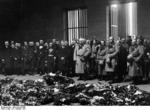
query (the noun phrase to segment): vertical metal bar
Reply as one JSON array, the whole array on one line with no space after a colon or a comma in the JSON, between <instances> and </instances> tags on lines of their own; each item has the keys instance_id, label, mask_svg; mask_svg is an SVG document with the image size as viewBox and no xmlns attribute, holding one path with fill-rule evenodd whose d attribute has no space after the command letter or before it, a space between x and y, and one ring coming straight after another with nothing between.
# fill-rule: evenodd
<instances>
[{"instance_id":1,"label":"vertical metal bar","mask_svg":"<svg viewBox=\"0 0 150 110\"><path fill-rule=\"evenodd\" d=\"M77 17L76 19L77 15L76 13L77 11L76 9L75 14L75 35L73 39L76 38L76 30L77 24L76 26Z\"/></svg>"},{"instance_id":2,"label":"vertical metal bar","mask_svg":"<svg viewBox=\"0 0 150 110\"><path fill-rule=\"evenodd\" d=\"M86 8L86 37L88 34L88 10Z\"/></svg>"},{"instance_id":3,"label":"vertical metal bar","mask_svg":"<svg viewBox=\"0 0 150 110\"><path fill-rule=\"evenodd\" d=\"M71 9L71 17L70 21L71 19L70 31L70 42L71 44L72 33L72 29L73 21L72 23L73 19L72 20L73 16L73 13Z\"/></svg>"},{"instance_id":4,"label":"vertical metal bar","mask_svg":"<svg viewBox=\"0 0 150 110\"><path fill-rule=\"evenodd\" d=\"M71 43L72 31L71 27L72 29L72 11L70 11L70 35L69 40L70 38L70 43Z\"/></svg>"},{"instance_id":5,"label":"vertical metal bar","mask_svg":"<svg viewBox=\"0 0 150 110\"><path fill-rule=\"evenodd\" d=\"M66 39L65 35L66 36L65 30L66 28L66 19L65 15L66 17L65 12L63 12L63 39Z\"/></svg>"},{"instance_id":6,"label":"vertical metal bar","mask_svg":"<svg viewBox=\"0 0 150 110\"><path fill-rule=\"evenodd\" d=\"M72 31L71 42L74 35L74 10L72 10Z\"/></svg>"},{"instance_id":7,"label":"vertical metal bar","mask_svg":"<svg viewBox=\"0 0 150 110\"><path fill-rule=\"evenodd\" d=\"M106 40L108 40L109 36L109 6L107 6L106 9Z\"/></svg>"},{"instance_id":8,"label":"vertical metal bar","mask_svg":"<svg viewBox=\"0 0 150 110\"><path fill-rule=\"evenodd\" d=\"M85 8L83 11L83 27L84 39L85 37Z\"/></svg>"},{"instance_id":9,"label":"vertical metal bar","mask_svg":"<svg viewBox=\"0 0 150 110\"><path fill-rule=\"evenodd\" d=\"M83 11L81 9L81 23L82 35L83 39L84 38L83 25L83 20L84 16L83 15Z\"/></svg>"},{"instance_id":10,"label":"vertical metal bar","mask_svg":"<svg viewBox=\"0 0 150 110\"><path fill-rule=\"evenodd\" d=\"M76 34L75 39L79 38L78 37L78 9L76 12Z\"/></svg>"},{"instance_id":11,"label":"vertical metal bar","mask_svg":"<svg viewBox=\"0 0 150 110\"><path fill-rule=\"evenodd\" d=\"M79 29L80 25L80 10L78 10L78 26L79 34L78 39L81 37L80 32L80 27Z\"/></svg>"},{"instance_id":12,"label":"vertical metal bar","mask_svg":"<svg viewBox=\"0 0 150 110\"><path fill-rule=\"evenodd\" d=\"M76 11L78 10L75 10L74 15L75 13L74 19L75 17L74 22L74 35L73 40L76 36Z\"/></svg>"},{"instance_id":13,"label":"vertical metal bar","mask_svg":"<svg viewBox=\"0 0 150 110\"><path fill-rule=\"evenodd\" d=\"M113 34L112 23L113 25L113 14L112 7L110 7L111 20L111 25L110 23L111 31L111 35L110 36L114 35Z\"/></svg>"},{"instance_id":14,"label":"vertical metal bar","mask_svg":"<svg viewBox=\"0 0 150 110\"><path fill-rule=\"evenodd\" d=\"M78 39L78 9L76 12L76 28L77 26L76 31L76 35L75 39Z\"/></svg>"},{"instance_id":15,"label":"vertical metal bar","mask_svg":"<svg viewBox=\"0 0 150 110\"><path fill-rule=\"evenodd\" d=\"M70 41L71 43L72 38L74 33L73 33L74 21L74 11L72 11L72 26L71 27L72 33Z\"/></svg>"},{"instance_id":16,"label":"vertical metal bar","mask_svg":"<svg viewBox=\"0 0 150 110\"><path fill-rule=\"evenodd\" d=\"M67 26L68 32L68 40L70 44L70 28L69 30L70 24L70 11L68 11L68 28Z\"/></svg>"},{"instance_id":17,"label":"vertical metal bar","mask_svg":"<svg viewBox=\"0 0 150 110\"><path fill-rule=\"evenodd\" d=\"M72 32L71 40L72 42L72 38L74 37L74 18L75 14L74 16L74 10L72 10Z\"/></svg>"},{"instance_id":18,"label":"vertical metal bar","mask_svg":"<svg viewBox=\"0 0 150 110\"><path fill-rule=\"evenodd\" d=\"M81 19L81 23L82 23L81 27L83 27L83 22L84 24L83 19L84 19L83 10L81 10L81 15L82 15Z\"/></svg>"},{"instance_id":19,"label":"vertical metal bar","mask_svg":"<svg viewBox=\"0 0 150 110\"><path fill-rule=\"evenodd\" d=\"M74 17L75 19L74 23L75 21L74 28L75 26L74 31L74 35L73 40L76 36L76 11L78 10L75 10L75 17Z\"/></svg>"}]
</instances>

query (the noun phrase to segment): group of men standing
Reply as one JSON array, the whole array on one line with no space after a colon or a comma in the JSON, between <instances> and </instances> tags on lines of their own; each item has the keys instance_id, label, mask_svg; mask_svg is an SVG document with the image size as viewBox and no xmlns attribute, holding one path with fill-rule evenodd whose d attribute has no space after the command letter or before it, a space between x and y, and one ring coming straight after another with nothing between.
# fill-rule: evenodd
<instances>
[{"instance_id":1,"label":"group of men standing","mask_svg":"<svg viewBox=\"0 0 150 110\"><path fill-rule=\"evenodd\" d=\"M79 74L80 74L80 79L84 79L91 78L92 75L94 75L101 80L111 80L117 82L123 81L126 80L133 80L134 83L140 83L140 82L149 80L150 68L150 41L147 39L145 39L141 36L134 39L130 36L129 35L126 39L122 38L121 40L114 41L114 37L110 37L107 41L98 41L94 40L90 42L90 41L84 39L80 39L78 44L76 44L74 52L74 57L76 70L75 72Z\"/></svg>"},{"instance_id":2,"label":"group of men standing","mask_svg":"<svg viewBox=\"0 0 150 110\"><path fill-rule=\"evenodd\" d=\"M60 42L53 38L51 42L44 42L42 39L37 42L24 42L23 44L19 43L15 43L14 41L5 41L4 45L0 45L1 49L0 50L0 73L7 75L8 74L43 74L53 72L57 73L61 73L68 76L80 76L81 80L90 78L95 77L93 78L98 78L101 80L114 80L121 81L132 78L136 82L142 79L148 79L150 70L150 41L141 37L137 37L136 39L131 39L131 36L128 36L127 39L122 38L121 40L114 41L114 37L110 37L107 41L87 40L83 38L77 39L79 40L74 41L69 45L67 41L62 41Z\"/></svg>"},{"instance_id":3,"label":"group of men standing","mask_svg":"<svg viewBox=\"0 0 150 110\"><path fill-rule=\"evenodd\" d=\"M45 42L42 40L41 40L37 42L30 41L32 42L24 42L23 44L19 43L15 43L14 41L8 42L9 41L5 41L4 45L1 45L0 60L0 73L5 74L3 75L18 74L20 75L25 74L43 74L53 72L61 72L64 74L68 73L68 71L74 72L72 71L74 71L71 64L73 64L73 49L71 46L70 47L66 41L61 41L60 43L54 39L53 38L52 42Z\"/></svg>"}]
</instances>

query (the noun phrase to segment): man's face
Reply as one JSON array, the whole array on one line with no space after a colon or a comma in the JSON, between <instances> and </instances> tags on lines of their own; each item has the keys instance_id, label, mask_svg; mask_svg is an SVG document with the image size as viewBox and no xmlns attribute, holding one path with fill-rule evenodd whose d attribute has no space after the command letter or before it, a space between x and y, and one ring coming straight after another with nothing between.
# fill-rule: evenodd
<instances>
[{"instance_id":1,"label":"man's face","mask_svg":"<svg viewBox=\"0 0 150 110\"><path fill-rule=\"evenodd\" d=\"M116 41L117 46L120 46L121 45L121 41L119 40Z\"/></svg>"},{"instance_id":2,"label":"man's face","mask_svg":"<svg viewBox=\"0 0 150 110\"><path fill-rule=\"evenodd\" d=\"M147 44L148 42L148 40L146 39L144 39L144 44Z\"/></svg>"},{"instance_id":3,"label":"man's face","mask_svg":"<svg viewBox=\"0 0 150 110\"><path fill-rule=\"evenodd\" d=\"M41 45L42 44L45 42L42 40L39 41Z\"/></svg>"},{"instance_id":4,"label":"man's face","mask_svg":"<svg viewBox=\"0 0 150 110\"><path fill-rule=\"evenodd\" d=\"M49 43L49 47L52 47L52 43Z\"/></svg>"},{"instance_id":5,"label":"man's face","mask_svg":"<svg viewBox=\"0 0 150 110\"><path fill-rule=\"evenodd\" d=\"M113 42L113 38L110 38L109 41L111 44Z\"/></svg>"},{"instance_id":6,"label":"man's face","mask_svg":"<svg viewBox=\"0 0 150 110\"><path fill-rule=\"evenodd\" d=\"M11 41L11 44L14 44L14 41Z\"/></svg>"},{"instance_id":7,"label":"man's face","mask_svg":"<svg viewBox=\"0 0 150 110\"><path fill-rule=\"evenodd\" d=\"M101 45L104 45L104 41L101 41Z\"/></svg>"},{"instance_id":8,"label":"man's face","mask_svg":"<svg viewBox=\"0 0 150 110\"><path fill-rule=\"evenodd\" d=\"M90 44L90 41L88 40L87 39L85 43L87 44Z\"/></svg>"},{"instance_id":9,"label":"man's face","mask_svg":"<svg viewBox=\"0 0 150 110\"><path fill-rule=\"evenodd\" d=\"M36 42L36 46L39 46L40 45L39 42Z\"/></svg>"},{"instance_id":10,"label":"man's face","mask_svg":"<svg viewBox=\"0 0 150 110\"><path fill-rule=\"evenodd\" d=\"M29 45L30 46L34 46L34 42L30 42Z\"/></svg>"},{"instance_id":11,"label":"man's face","mask_svg":"<svg viewBox=\"0 0 150 110\"><path fill-rule=\"evenodd\" d=\"M61 45L64 46L65 45L64 41L61 41Z\"/></svg>"},{"instance_id":12,"label":"man's face","mask_svg":"<svg viewBox=\"0 0 150 110\"><path fill-rule=\"evenodd\" d=\"M59 41L56 41L56 44L59 45Z\"/></svg>"},{"instance_id":13,"label":"man's face","mask_svg":"<svg viewBox=\"0 0 150 110\"><path fill-rule=\"evenodd\" d=\"M122 41L120 42L125 43L125 39L124 38L120 40Z\"/></svg>"},{"instance_id":14,"label":"man's face","mask_svg":"<svg viewBox=\"0 0 150 110\"><path fill-rule=\"evenodd\" d=\"M5 46L9 46L9 42L7 40L5 43Z\"/></svg>"},{"instance_id":15,"label":"man's face","mask_svg":"<svg viewBox=\"0 0 150 110\"><path fill-rule=\"evenodd\" d=\"M26 42L24 42L24 45L27 46L29 44Z\"/></svg>"},{"instance_id":16,"label":"man's face","mask_svg":"<svg viewBox=\"0 0 150 110\"><path fill-rule=\"evenodd\" d=\"M53 39L52 42L55 43L56 43L56 39Z\"/></svg>"},{"instance_id":17,"label":"man's face","mask_svg":"<svg viewBox=\"0 0 150 110\"><path fill-rule=\"evenodd\" d=\"M138 45L142 42L141 41L140 39L137 39L137 43Z\"/></svg>"},{"instance_id":18,"label":"man's face","mask_svg":"<svg viewBox=\"0 0 150 110\"><path fill-rule=\"evenodd\" d=\"M82 41L80 40L79 39L78 44L82 45Z\"/></svg>"},{"instance_id":19,"label":"man's face","mask_svg":"<svg viewBox=\"0 0 150 110\"><path fill-rule=\"evenodd\" d=\"M18 47L18 43L15 43L15 47Z\"/></svg>"},{"instance_id":20,"label":"man's face","mask_svg":"<svg viewBox=\"0 0 150 110\"><path fill-rule=\"evenodd\" d=\"M44 42L44 46L48 46L48 45L47 41L45 44Z\"/></svg>"},{"instance_id":21,"label":"man's face","mask_svg":"<svg viewBox=\"0 0 150 110\"><path fill-rule=\"evenodd\" d=\"M68 42L66 40L65 43L66 47L68 44Z\"/></svg>"},{"instance_id":22,"label":"man's face","mask_svg":"<svg viewBox=\"0 0 150 110\"><path fill-rule=\"evenodd\" d=\"M81 45L84 45L86 42L87 41L81 41Z\"/></svg>"},{"instance_id":23,"label":"man's face","mask_svg":"<svg viewBox=\"0 0 150 110\"><path fill-rule=\"evenodd\" d=\"M21 47L21 43L18 43L18 47L20 48Z\"/></svg>"}]
</instances>

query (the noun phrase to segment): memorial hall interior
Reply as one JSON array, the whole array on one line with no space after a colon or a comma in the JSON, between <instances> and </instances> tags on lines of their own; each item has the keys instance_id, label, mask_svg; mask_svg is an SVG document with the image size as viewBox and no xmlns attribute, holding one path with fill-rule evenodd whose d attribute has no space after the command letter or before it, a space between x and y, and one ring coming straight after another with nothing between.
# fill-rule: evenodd
<instances>
[{"instance_id":1,"label":"memorial hall interior","mask_svg":"<svg viewBox=\"0 0 150 110\"><path fill-rule=\"evenodd\" d=\"M9 106L26 106L55 105L93 105L91 106L114 105L150 105L150 25L150 0L0 0L0 92L0 105Z\"/></svg>"}]
</instances>

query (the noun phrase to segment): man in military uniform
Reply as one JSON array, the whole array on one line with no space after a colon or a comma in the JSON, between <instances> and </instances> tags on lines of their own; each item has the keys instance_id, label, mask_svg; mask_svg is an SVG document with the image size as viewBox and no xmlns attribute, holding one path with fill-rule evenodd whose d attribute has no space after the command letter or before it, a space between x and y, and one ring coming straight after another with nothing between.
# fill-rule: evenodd
<instances>
[{"instance_id":1,"label":"man in military uniform","mask_svg":"<svg viewBox=\"0 0 150 110\"><path fill-rule=\"evenodd\" d=\"M64 41L61 41L61 46L58 51L57 53L58 61L58 69L61 73L62 72L63 75L67 75L66 71L67 73L66 62L68 57L68 53L66 48L65 45Z\"/></svg>"},{"instance_id":2,"label":"man in military uniform","mask_svg":"<svg viewBox=\"0 0 150 110\"><path fill-rule=\"evenodd\" d=\"M124 44L123 46L124 42L120 42L122 41L118 42L117 50L118 48L117 52L118 50L116 61L117 59L116 72L115 70L116 74L115 74L117 78L117 81L123 81L125 78L127 74L127 58L128 54L127 50L124 46Z\"/></svg>"},{"instance_id":3,"label":"man in military uniform","mask_svg":"<svg viewBox=\"0 0 150 110\"><path fill-rule=\"evenodd\" d=\"M73 53L71 53L71 49L68 42L66 41L64 41L65 49L67 53L66 52L67 56L66 60L67 58L66 63L66 72L67 74L65 75L69 76L69 75L71 71L70 72L70 67L72 62L70 62L71 60L70 61L71 57L71 54L73 57Z\"/></svg>"},{"instance_id":4,"label":"man in military uniform","mask_svg":"<svg viewBox=\"0 0 150 110\"><path fill-rule=\"evenodd\" d=\"M96 57L97 58L96 61L97 59L98 69L98 75L97 75L99 80L103 80L105 75L105 70L104 72L105 66L105 60L106 50L106 46L105 41L101 41L100 43L101 44L97 46L98 49Z\"/></svg>"},{"instance_id":5,"label":"man in military uniform","mask_svg":"<svg viewBox=\"0 0 150 110\"><path fill-rule=\"evenodd\" d=\"M75 61L73 59L75 46L76 45L75 42L74 40L71 44L71 46L70 44L67 50L68 50L68 72L69 70L70 74L67 75L74 77L72 76L75 76Z\"/></svg>"},{"instance_id":6,"label":"man in military uniform","mask_svg":"<svg viewBox=\"0 0 150 110\"><path fill-rule=\"evenodd\" d=\"M105 65L106 77L105 75L106 79L106 80L110 80L114 79L114 75L117 62L116 61L116 55L118 52L118 50L119 49L115 48L119 46L115 46L118 45L118 44L115 45L114 38L111 36L109 39L109 41L107 41L106 53L105 58L106 62Z\"/></svg>"},{"instance_id":7,"label":"man in military uniform","mask_svg":"<svg viewBox=\"0 0 150 110\"><path fill-rule=\"evenodd\" d=\"M34 49L35 51L34 42L32 40L30 43L29 41L28 54L27 59L28 57L27 62L28 66L28 70L30 74L33 74L34 68L34 59L33 61L34 57Z\"/></svg>"},{"instance_id":8,"label":"man in military uniform","mask_svg":"<svg viewBox=\"0 0 150 110\"><path fill-rule=\"evenodd\" d=\"M150 67L149 69L150 65L150 41L146 39L144 39L144 45L145 49L144 58L144 64L143 77L144 80L148 80L149 78Z\"/></svg>"},{"instance_id":9,"label":"man in military uniform","mask_svg":"<svg viewBox=\"0 0 150 110\"><path fill-rule=\"evenodd\" d=\"M47 51L46 53L46 48L48 47L44 46L44 42L45 41L41 40L40 39L39 44L40 42L38 55L39 59L39 65L38 72L40 75L44 74L45 58Z\"/></svg>"},{"instance_id":10,"label":"man in military uniform","mask_svg":"<svg viewBox=\"0 0 150 110\"><path fill-rule=\"evenodd\" d=\"M41 74L49 73L48 72L48 52L49 54L48 49L49 47L47 42L45 42L42 49L39 51L42 52L40 56L40 66Z\"/></svg>"},{"instance_id":11,"label":"man in military uniform","mask_svg":"<svg viewBox=\"0 0 150 110\"><path fill-rule=\"evenodd\" d=\"M5 66L6 62L5 64L5 59L1 58L3 59L0 59L0 74L6 75L5 72Z\"/></svg>"},{"instance_id":12,"label":"man in military uniform","mask_svg":"<svg viewBox=\"0 0 150 110\"><path fill-rule=\"evenodd\" d=\"M47 53L44 59L44 72L47 73L54 72L55 70L55 61L56 59L55 52L52 47L52 43L49 43L48 54Z\"/></svg>"},{"instance_id":13,"label":"man in military uniform","mask_svg":"<svg viewBox=\"0 0 150 110\"><path fill-rule=\"evenodd\" d=\"M2 58L4 61L3 61L5 64L4 69L6 73L4 74L11 74L10 67L11 66L10 63L10 49L11 49L10 45L8 41L5 41L4 46L4 48Z\"/></svg>"},{"instance_id":14,"label":"man in military uniform","mask_svg":"<svg viewBox=\"0 0 150 110\"><path fill-rule=\"evenodd\" d=\"M44 46L43 55L44 53L43 57L46 57L47 56L49 52L48 53L49 46L48 42L46 42L45 41Z\"/></svg>"},{"instance_id":15,"label":"man in military uniform","mask_svg":"<svg viewBox=\"0 0 150 110\"><path fill-rule=\"evenodd\" d=\"M97 51L99 50L97 48L98 48L96 40L94 40L91 42L91 54L89 59L90 59L90 73L93 74L95 77L96 74L98 69L97 68L98 66L96 66L98 64L96 63L96 55L97 55ZM94 74L95 74L95 75Z\"/></svg>"},{"instance_id":16,"label":"man in military uniform","mask_svg":"<svg viewBox=\"0 0 150 110\"><path fill-rule=\"evenodd\" d=\"M22 70L23 74L27 73L27 68L28 70L27 65L27 61L28 57L27 59L28 55L28 42L25 41L23 46L22 47L22 52L23 64L22 62L23 67Z\"/></svg>"},{"instance_id":17,"label":"man in military uniform","mask_svg":"<svg viewBox=\"0 0 150 110\"><path fill-rule=\"evenodd\" d=\"M144 69L144 58L145 48L143 44L143 37L141 36L137 38L137 45L138 45L135 51L135 52L137 55L136 54L134 58L135 62L135 66L136 70L134 74L134 79L133 83L138 84L136 83L141 83L143 75Z\"/></svg>"},{"instance_id":18,"label":"man in military uniform","mask_svg":"<svg viewBox=\"0 0 150 110\"><path fill-rule=\"evenodd\" d=\"M6 61L5 63L6 55L4 55L8 52L6 52L7 48L6 50L6 45L5 44L7 43L3 42L0 42L0 52L1 50L0 55L0 74L6 75L6 71L5 73L6 67ZM6 44L8 45L8 43ZM7 42L8 42L8 41L7 40ZM7 47L8 47L9 46L7 46Z\"/></svg>"},{"instance_id":19,"label":"man in military uniform","mask_svg":"<svg viewBox=\"0 0 150 110\"><path fill-rule=\"evenodd\" d=\"M15 48L15 43L13 42L11 42L10 55L10 68L11 74L15 74L14 67L15 67L14 60L14 56L15 50L14 52Z\"/></svg>"},{"instance_id":20,"label":"man in military uniform","mask_svg":"<svg viewBox=\"0 0 150 110\"><path fill-rule=\"evenodd\" d=\"M57 54L60 47L60 46L56 40L57 39L52 39L52 48L54 51L56 57L55 62L55 64L54 69L55 67L54 71L57 72L58 68L58 61Z\"/></svg>"},{"instance_id":21,"label":"man in military uniform","mask_svg":"<svg viewBox=\"0 0 150 110\"><path fill-rule=\"evenodd\" d=\"M40 56L39 57L40 51L40 47L39 49L40 43L39 42L35 42L34 56L34 65L35 73L40 73L39 70Z\"/></svg>"},{"instance_id":22,"label":"man in military uniform","mask_svg":"<svg viewBox=\"0 0 150 110\"><path fill-rule=\"evenodd\" d=\"M44 40L40 39L42 40L39 40L40 45L44 45Z\"/></svg>"},{"instance_id":23,"label":"man in military uniform","mask_svg":"<svg viewBox=\"0 0 150 110\"><path fill-rule=\"evenodd\" d=\"M91 50L90 41L88 40L86 40L84 46L83 45L84 50L85 50L83 55L85 63L85 77L88 79L93 77L95 75L91 74L90 73L90 62ZM87 76L88 76L88 77L87 78Z\"/></svg>"},{"instance_id":24,"label":"man in military uniform","mask_svg":"<svg viewBox=\"0 0 150 110\"><path fill-rule=\"evenodd\" d=\"M22 51L21 44L19 43L15 43L15 48L13 50L15 51L13 52L14 56L13 54L14 60L14 73L20 75L22 74L22 62L23 64L22 55Z\"/></svg>"}]
</instances>

